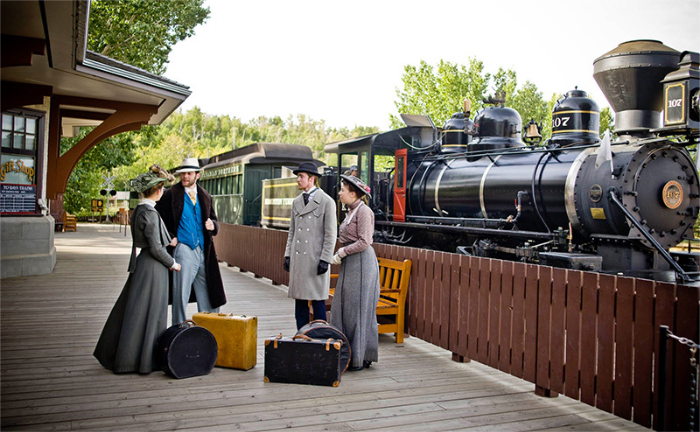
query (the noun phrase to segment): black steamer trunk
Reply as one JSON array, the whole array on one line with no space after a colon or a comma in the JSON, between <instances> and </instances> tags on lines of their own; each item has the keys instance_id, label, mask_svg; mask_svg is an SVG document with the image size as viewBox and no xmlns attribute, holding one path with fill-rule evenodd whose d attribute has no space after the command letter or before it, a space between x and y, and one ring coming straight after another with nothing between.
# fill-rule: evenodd
<instances>
[{"instance_id":1,"label":"black steamer trunk","mask_svg":"<svg viewBox=\"0 0 700 432\"><path fill-rule=\"evenodd\" d=\"M341 349L343 342L339 340L315 340L303 335L298 335L293 338L284 338L280 337L265 339L265 363L264 378L265 382L271 382L318 385L337 387L340 382L343 369L341 363Z\"/></svg>"}]
</instances>

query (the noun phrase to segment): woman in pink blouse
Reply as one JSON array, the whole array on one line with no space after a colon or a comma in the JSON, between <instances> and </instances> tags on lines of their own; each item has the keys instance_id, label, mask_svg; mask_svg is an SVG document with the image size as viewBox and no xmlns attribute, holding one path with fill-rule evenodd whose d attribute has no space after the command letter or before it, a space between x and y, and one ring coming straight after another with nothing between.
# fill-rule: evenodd
<instances>
[{"instance_id":1,"label":"woman in pink blouse","mask_svg":"<svg viewBox=\"0 0 700 432\"><path fill-rule=\"evenodd\" d=\"M378 261L372 247L374 228L374 213L362 200L364 196L371 197L370 188L357 177L341 175L342 186L339 195L341 202L347 205L350 210L340 227L338 240L342 245L333 258L333 263L341 265L331 312L331 324L341 330L347 337L351 346L352 356L348 370L353 371L362 370L378 360L378 330L376 316L376 311L380 290Z\"/></svg>"}]
</instances>

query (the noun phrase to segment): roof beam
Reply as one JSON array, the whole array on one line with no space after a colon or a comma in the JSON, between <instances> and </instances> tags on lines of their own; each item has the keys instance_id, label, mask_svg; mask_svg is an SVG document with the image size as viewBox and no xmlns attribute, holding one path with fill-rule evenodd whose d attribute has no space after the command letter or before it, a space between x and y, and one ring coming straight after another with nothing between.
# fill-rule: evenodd
<instances>
[{"instance_id":1,"label":"roof beam","mask_svg":"<svg viewBox=\"0 0 700 432\"><path fill-rule=\"evenodd\" d=\"M34 55L46 55L46 42L42 39L2 34L1 37L1 51L0 60L3 68L15 66L31 66Z\"/></svg>"}]
</instances>

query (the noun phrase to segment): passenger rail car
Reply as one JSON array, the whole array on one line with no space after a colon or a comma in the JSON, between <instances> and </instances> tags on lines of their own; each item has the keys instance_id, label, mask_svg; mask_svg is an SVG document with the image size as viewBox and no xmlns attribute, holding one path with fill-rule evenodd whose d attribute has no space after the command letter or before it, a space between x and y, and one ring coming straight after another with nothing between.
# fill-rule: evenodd
<instances>
[{"instance_id":1,"label":"passenger rail car","mask_svg":"<svg viewBox=\"0 0 700 432\"><path fill-rule=\"evenodd\" d=\"M311 149L305 146L285 143L256 143L215 156L209 159L203 167L199 181L200 185L212 195L212 203L220 222L226 223L259 226L261 217L261 200L263 180L282 177L285 169L298 166L299 162L308 161L322 162L314 160Z\"/></svg>"}]
</instances>

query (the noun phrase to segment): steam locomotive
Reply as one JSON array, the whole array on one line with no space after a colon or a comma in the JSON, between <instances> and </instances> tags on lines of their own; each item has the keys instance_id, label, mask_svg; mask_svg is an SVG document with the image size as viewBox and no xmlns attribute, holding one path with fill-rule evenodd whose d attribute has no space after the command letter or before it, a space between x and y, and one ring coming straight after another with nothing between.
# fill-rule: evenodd
<instances>
[{"instance_id":1,"label":"steam locomotive","mask_svg":"<svg viewBox=\"0 0 700 432\"><path fill-rule=\"evenodd\" d=\"M700 54L693 52L679 52L657 41L640 40L623 43L594 61L594 77L616 113L616 141L611 143L599 137L600 110L582 89L569 91L557 103L552 114L552 137L540 146L533 145L537 137L536 123L531 122L523 139L520 114L505 106L503 97L490 97L489 106L479 111L471 121L469 107L451 117L440 130L428 117L404 115L405 128L330 144L324 150L338 155L338 163L320 180L323 188L334 196L340 173L353 162L357 164L360 177L373 188L371 204L376 216L375 241L451 251L477 256L513 259L553 266L691 283L698 278L699 254L668 252L671 247L694 237L693 228L700 210L700 186L697 167L687 148L698 144L700 125ZM393 158L393 167L380 169L388 158Z\"/></svg>"}]
</instances>

